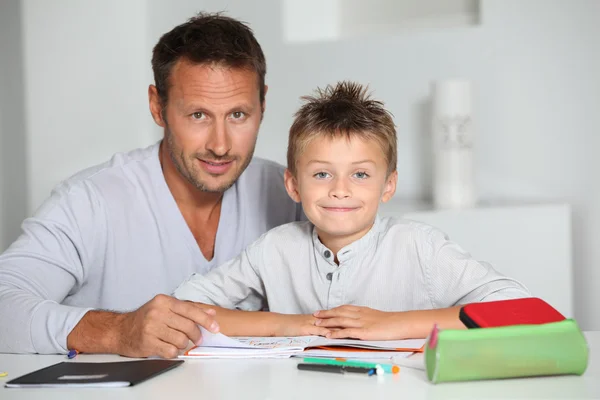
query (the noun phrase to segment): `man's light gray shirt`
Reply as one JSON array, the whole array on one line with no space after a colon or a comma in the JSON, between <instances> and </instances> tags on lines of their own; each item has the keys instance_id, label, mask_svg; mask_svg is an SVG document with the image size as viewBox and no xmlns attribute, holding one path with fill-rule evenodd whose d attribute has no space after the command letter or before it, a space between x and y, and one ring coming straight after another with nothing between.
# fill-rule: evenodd
<instances>
[{"instance_id":1,"label":"man's light gray shirt","mask_svg":"<svg viewBox=\"0 0 600 400\"><path fill-rule=\"evenodd\" d=\"M115 156L107 163L85 170L57 186L50 197L33 216L23 223L23 234L0 258L0 352L66 353L66 337L89 308L124 311L136 309L159 293L169 294L192 273L205 274L213 268L236 256L246 247L271 228L304 218L300 207L288 197L283 184L283 166L255 158L231 189L225 191L212 261L206 260L179 210L163 176L157 145Z\"/></svg>"},{"instance_id":2,"label":"man's light gray shirt","mask_svg":"<svg viewBox=\"0 0 600 400\"><path fill-rule=\"evenodd\" d=\"M334 254L321 243L311 222L297 222L278 227L268 232L234 259L204 275L194 274L174 292L175 297L224 307L255 311L265 308L278 313L310 313L347 304L365 306L384 311L403 311L442 308L469 303L531 296L528 290L519 282L501 275L486 263L477 261L440 231L422 223L392 218L377 218L372 229L360 239L338 251L339 267L334 261Z\"/></svg>"}]
</instances>

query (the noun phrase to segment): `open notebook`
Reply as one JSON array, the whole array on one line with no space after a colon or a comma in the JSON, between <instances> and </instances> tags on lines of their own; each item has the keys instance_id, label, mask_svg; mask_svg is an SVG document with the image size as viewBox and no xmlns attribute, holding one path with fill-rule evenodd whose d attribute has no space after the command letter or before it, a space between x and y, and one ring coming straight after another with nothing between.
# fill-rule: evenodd
<instances>
[{"instance_id":1,"label":"open notebook","mask_svg":"<svg viewBox=\"0 0 600 400\"><path fill-rule=\"evenodd\" d=\"M287 358L292 356L309 357L379 358L386 358L397 357L403 354L407 356L413 353L422 351L426 339L420 339L385 341L367 341L347 339L329 339L317 336L285 337L229 337L219 333L213 334L202 328L203 341L201 345L192 348L179 357L182 358Z\"/></svg>"}]
</instances>

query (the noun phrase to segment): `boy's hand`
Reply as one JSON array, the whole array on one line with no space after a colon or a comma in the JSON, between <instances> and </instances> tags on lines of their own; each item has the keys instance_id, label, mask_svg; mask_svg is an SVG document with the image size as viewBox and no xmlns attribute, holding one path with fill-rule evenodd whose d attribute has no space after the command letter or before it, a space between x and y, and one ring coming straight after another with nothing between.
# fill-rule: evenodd
<instances>
[{"instance_id":1,"label":"boy's hand","mask_svg":"<svg viewBox=\"0 0 600 400\"><path fill-rule=\"evenodd\" d=\"M398 320L398 313L386 312L380 311L366 307L349 305L345 305L328 310L317 311L313 315L319 319L314 323L319 327L326 327L332 331L325 336L332 339L347 338L352 338L364 340L393 340L403 336L401 331L402 327Z\"/></svg>"},{"instance_id":2,"label":"boy's hand","mask_svg":"<svg viewBox=\"0 0 600 400\"><path fill-rule=\"evenodd\" d=\"M312 315L306 314L278 314L277 317L275 336L309 336L313 335L320 336L325 336L330 333L330 330L322 326L316 326L315 324L318 319Z\"/></svg>"}]
</instances>

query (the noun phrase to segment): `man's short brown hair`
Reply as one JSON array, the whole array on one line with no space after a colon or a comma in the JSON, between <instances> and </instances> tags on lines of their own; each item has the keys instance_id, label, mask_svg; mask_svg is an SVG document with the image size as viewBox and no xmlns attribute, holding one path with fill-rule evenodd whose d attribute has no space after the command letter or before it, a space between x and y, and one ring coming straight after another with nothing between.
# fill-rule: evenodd
<instances>
[{"instance_id":1,"label":"man's short brown hair","mask_svg":"<svg viewBox=\"0 0 600 400\"><path fill-rule=\"evenodd\" d=\"M307 96L301 97L305 102L296 113L294 121L290 129L287 156L288 169L295 176L297 159L311 141L317 137L326 137L331 138L344 137L348 138L357 137L368 140L375 140L380 146L386 158L389 174L397 169L397 139L395 127L391 113L387 111L381 101L373 100L369 95L366 88L355 82L341 81L334 86L328 85L325 89L317 88L315 96Z\"/></svg>"},{"instance_id":2,"label":"man's short brown hair","mask_svg":"<svg viewBox=\"0 0 600 400\"><path fill-rule=\"evenodd\" d=\"M156 88L161 101L165 106L168 100L169 78L174 65L180 60L186 60L195 64L214 64L236 68L243 68L256 72L258 76L259 92L261 104L265 97L265 85L266 63L264 54L252 31L245 23L218 13L200 13L194 17L163 35L153 49L152 64Z\"/></svg>"}]
</instances>

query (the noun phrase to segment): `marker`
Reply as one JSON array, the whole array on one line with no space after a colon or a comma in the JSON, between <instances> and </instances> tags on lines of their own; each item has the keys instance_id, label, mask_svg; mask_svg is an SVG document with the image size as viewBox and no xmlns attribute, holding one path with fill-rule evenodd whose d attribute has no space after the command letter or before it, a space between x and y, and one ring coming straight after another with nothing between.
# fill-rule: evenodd
<instances>
[{"instance_id":1,"label":"marker","mask_svg":"<svg viewBox=\"0 0 600 400\"><path fill-rule=\"evenodd\" d=\"M73 349L68 352L67 357L68 359L72 359L76 357L79 353L77 350Z\"/></svg>"},{"instance_id":2,"label":"marker","mask_svg":"<svg viewBox=\"0 0 600 400\"><path fill-rule=\"evenodd\" d=\"M300 363L296 366L300 370L337 373L343 374L346 373L359 373L366 374L369 376L375 375L378 371L374 368L368 368L349 366L334 365L322 364L316 364Z\"/></svg>"},{"instance_id":3,"label":"marker","mask_svg":"<svg viewBox=\"0 0 600 400\"><path fill-rule=\"evenodd\" d=\"M377 370L381 370L386 373L392 373L396 374L400 371L399 367L391 364L373 363L358 361L349 361L345 359L341 358L332 359L322 358L304 358L303 361L306 362L318 364L345 366L359 367L366 368L373 368Z\"/></svg>"}]
</instances>

